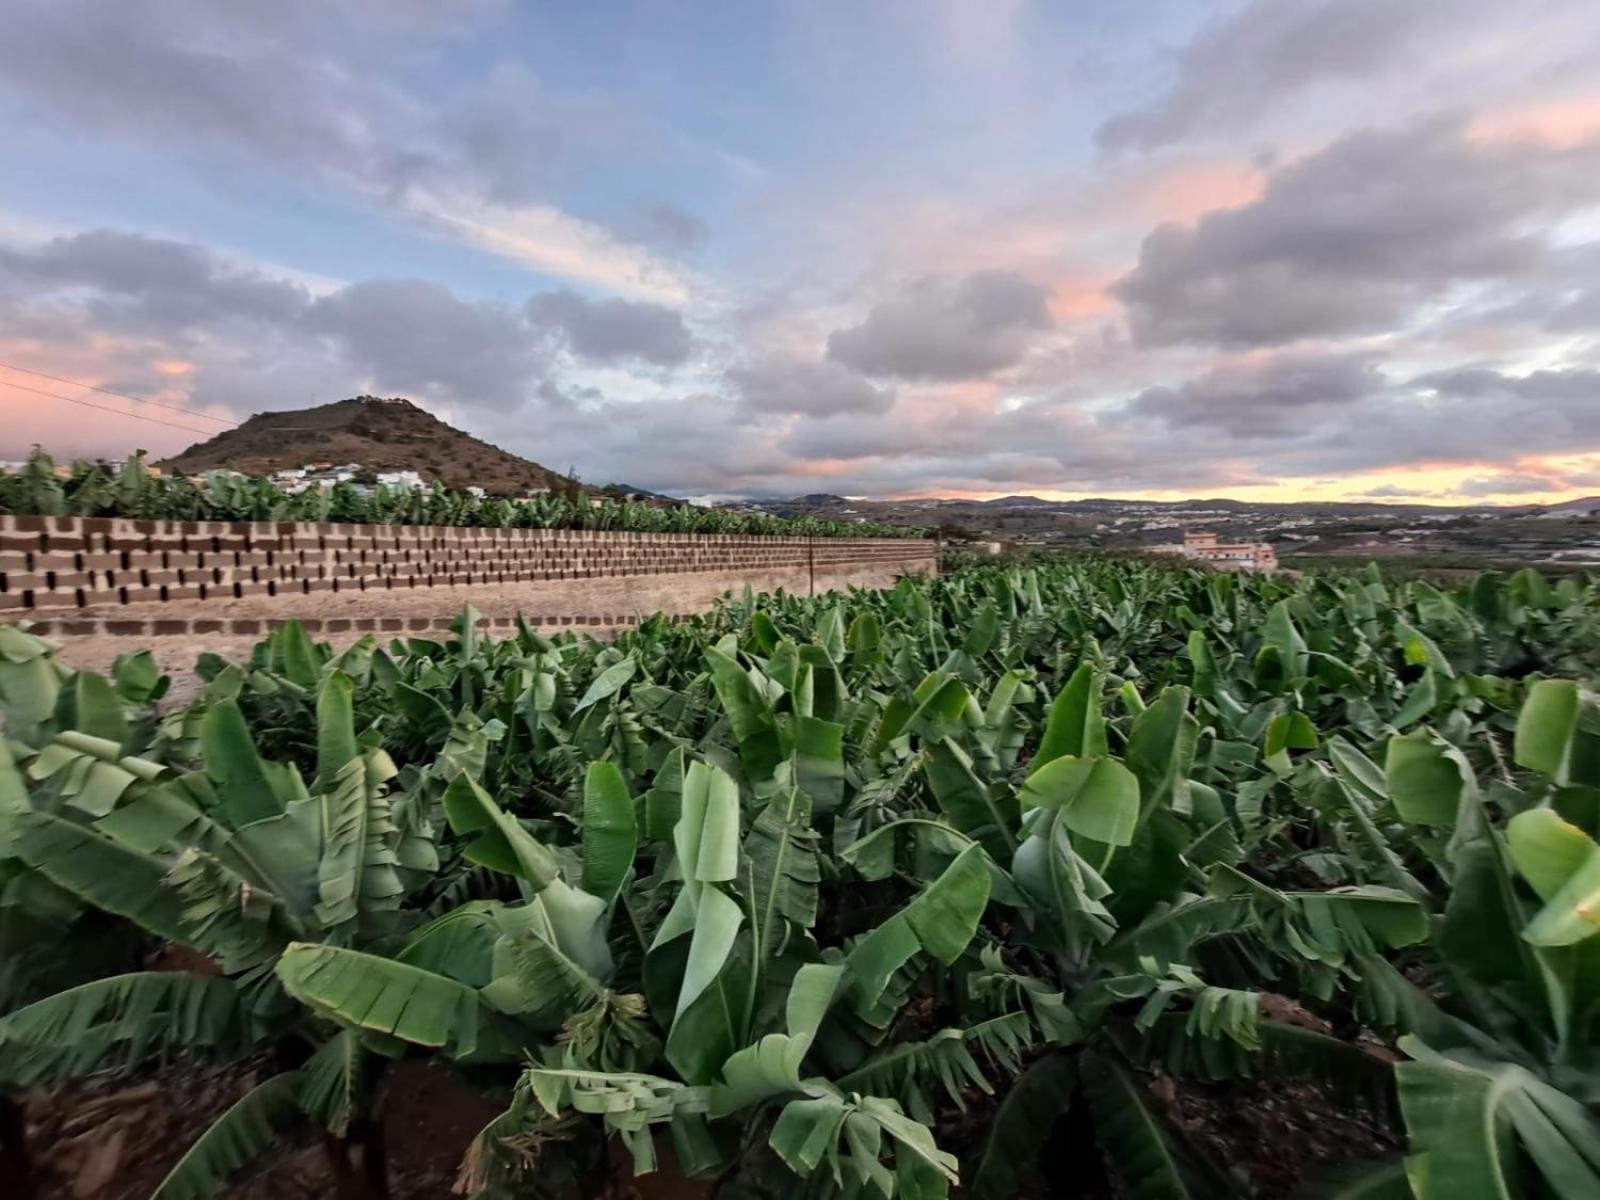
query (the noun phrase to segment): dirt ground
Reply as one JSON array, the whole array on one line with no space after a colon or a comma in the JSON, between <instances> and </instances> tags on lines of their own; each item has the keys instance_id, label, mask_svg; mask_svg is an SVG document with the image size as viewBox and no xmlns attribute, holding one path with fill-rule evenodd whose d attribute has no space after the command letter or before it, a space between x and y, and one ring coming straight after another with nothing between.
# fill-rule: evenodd
<instances>
[{"instance_id":1,"label":"dirt ground","mask_svg":"<svg viewBox=\"0 0 1600 1200\"><path fill-rule=\"evenodd\" d=\"M27 1144L34 1174L32 1200L146 1200L196 1139L233 1103L272 1074L271 1064L264 1058L223 1066L186 1062L130 1077L105 1074L62 1087L35 1089L24 1101ZM481 1129L504 1110L503 1100L478 1093L450 1071L418 1062L402 1062L388 1071L380 1098L391 1200L452 1200L468 1146ZM336 1192L332 1172L321 1138L311 1131L272 1148L230 1180L219 1194L225 1200L325 1200ZM664 1142L660 1171L632 1180L626 1190L631 1200L706 1200L710 1184L682 1176ZM625 1180L629 1172L619 1157L617 1171ZM0 1195L12 1196L7 1179Z\"/></svg>"},{"instance_id":2,"label":"dirt ground","mask_svg":"<svg viewBox=\"0 0 1600 1200\"><path fill-rule=\"evenodd\" d=\"M25 1102L27 1138L36 1174L34 1200L144 1200L204 1129L244 1093L272 1073L270 1063L263 1059L219 1067L187 1062L131 1077L104 1076L30 1094ZM1395 1156L1401 1142L1380 1116L1341 1104L1316 1088L1284 1081L1203 1085L1158 1079L1151 1082L1152 1097L1189 1139L1229 1175L1242 1191L1265 1200L1287 1200L1333 1165ZM392 1200L449 1200L463 1156L476 1133L503 1110L499 1099L478 1093L452 1073L417 1061L395 1065L383 1086L381 1102ZM310 1133L273 1149L232 1179L221 1194L227 1200L320 1200L333 1194L332 1173L320 1139ZM1116 1191L1082 1154L1095 1155L1092 1137L1081 1145L1062 1135L1044 1149L1038 1176L1022 1193L1031 1200L1105 1200ZM630 1180L619 1149L617 1171L629 1200L706 1200L712 1185L681 1175L663 1138L660 1171ZM951 1129L940 1134L951 1145Z\"/></svg>"}]
</instances>

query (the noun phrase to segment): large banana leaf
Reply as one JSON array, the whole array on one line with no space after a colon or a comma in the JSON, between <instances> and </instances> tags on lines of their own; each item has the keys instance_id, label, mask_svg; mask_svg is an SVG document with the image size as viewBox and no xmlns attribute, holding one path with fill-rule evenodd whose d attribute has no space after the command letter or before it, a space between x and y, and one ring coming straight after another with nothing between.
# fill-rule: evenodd
<instances>
[{"instance_id":1,"label":"large banana leaf","mask_svg":"<svg viewBox=\"0 0 1600 1200\"><path fill-rule=\"evenodd\" d=\"M1527 925L1522 936L1535 946L1570 946L1600 932L1600 847L1582 830L1564 820L1551 809L1533 809L1520 814L1507 823L1506 838L1510 859L1546 904Z\"/></svg>"},{"instance_id":2,"label":"large banana leaf","mask_svg":"<svg viewBox=\"0 0 1600 1200\"><path fill-rule=\"evenodd\" d=\"M1084 662L1075 671L1052 705L1043 736L1030 764L1034 771L1059 757L1094 758L1108 753L1104 722L1100 709L1100 676L1091 663Z\"/></svg>"},{"instance_id":3,"label":"large banana leaf","mask_svg":"<svg viewBox=\"0 0 1600 1200\"><path fill-rule=\"evenodd\" d=\"M1012 1083L993 1120L975 1171L969 1176L972 1194L994 1200L1004 1200L1024 1187L1031 1166L1039 1161L1041 1149L1049 1143L1054 1124L1072 1103L1077 1089L1077 1062L1074 1057L1056 1051L1037 1060Z\"/></svg>"},{"instance_id":4,"label":"large banana leaf","mask_svg":"<svg viewBox=\"0 0 1600 1200\"><path fill-rule=\"evenodd\" d=\"M521 1014L541 1029L554 1030L570 1015L585 1008L601 997L613 969L605 934L608 909L603 900L556 879L527 904L516 908L498 907L489 911L499 935L494 942L491 968L492 980L482 991L485 1000L502 1012Z\"/></svg>"},{"instance_id":5,"label":"large banana leaf","mask_svg":"<svg viewBox=\"0 0 1600 1200\"><path fill-rule=\"evenodd\" d=\"M1600 784L1600 724L1595 717L1596 700L1572 681L1551 679L1537 682L1530 688L1516 726L1514 748L1515 760L1521 765L1540 772L1559 785L1571 783Z\"/></svg>"},{"instance_id":6,"label":"large banana leaf","mask_svg":"<svg viewBox=\"0 0 1600 1200\"><path fill-rule=\"evenodd\" d=\"M1107 941L1115 932L1116 922L1104 903L1112 889L1074 845L1062 810L1041 809L1033 814L1028 823L1028 834L1014 857L1011 873L1042 917L1052 918L1062 951L1077 958L1090 945ZM1057 759L1057 763L1075 760Z\"/></svg>"},{"instance_id":7,"label":"large banana leaf","mask_svg":"<svg viewBox=\"0 0 1600 1200\"><path fill-rule=\"evenodd\" d=\"M1005 861L1015 852L1020 813L1016 796L1002 780L988 785L975 774L971 757L956 743L947 738L928 743L924 751L924 769L936 801L957 829L978 841L998 860Z\"/></svg>"},{"instance_id":8,"label":"large banana leaf","mask_svg":"<svg viewBox=\"0 0 1600 1200\"><path fill-rule=\"evenodd\" d=\"M774 956L783 945L786 923L808 930L817 920L820 869L818 861L818 836L810 825L810 802L800 790L788 789L776 793L755 818L744 844L747 878L742 882L752 912L758 957Z\"/></svg>"},{"instance_id":9,"label":"large banana leaf","mask_svg":"<svg viewBox=\"0 0 1600 1200\"><path fill-rule=\"evenodd\" d=\"M227 700L213 704L207 711L201 725L200 740L206 773L216 784L229 823L238 826L252 821L278 815L292 796L286 793L290 786L280 772L276 776L259 757L242 712L235 701Z\"/></svg>"},{"instance_id":10,"label":"large banana leaf","mask_svg":"<svg viewBox=\"0 0 1600 1200\"><path fill-rule=\"evenodd\" d=\"M1232 1191L1218 1173L1197 1157L1153 1109L1147 1090L1125 1065L1103 1054L1087 1053L1081 1059L1080 1076L1108 1166L1123 1181L1128 1195L1145 1200L1197 1200L1228 1195Z\"/></svg>"},{"instance_id":11,"label":"large banana leaf","mask_svg":"<svg viewBox=\"0 0 1600 1200\"><path fill-rule=\"evenodd\" d=\"M52 658L53 644L12 625L0 625L0 701L4 702L3 717L8 736L36 743L42 726L49 721L55 711L64 673Z\"/></svg>"},{"instance_id":12,"label":"large banana leaf","mask_svg":"<svg viewBox=\"0 0 1600 1200\"><path fill-rule=\"evenodd\" d=\"M120 743L74 730L60 732L29 764L26 773L29 779L49 782L56 794L69 806L92 817L104 817L126 798L137 795L140 784L157 780L164 772L163 765L139 757L122 755Z\"/></svg>"},{"instance_id":13,"label":"large banana leaf","mask_svg":"<svg viewBox=\"0 0 1600 1200\"><path fill-rule=\"evenodd\" d=\"M709 1092L709 1112L714 1118L737 1112L778 1096L803 1090L799 1069L845 975L842 965L812 964L803 965L792 980L786 1005L786 1033L771 1033L731 1055L720 1071L721 1081Z\"/></svg>"},{"instance_id":14,"label":"large banana leaf","mask_svg":"<svg viewBox=\"0 0 1600 1200\"><path fill-rule=\"evenodd\" d=\"M953 963L969 945L985 909L990 894L990 874L978 846L973 845L957 856L940 876L919 893L909 904L855 943L844 959L848 974L846 998L854 1013L870 1025L885 1028L905 996L904 986L890 987L896 976L921 952L947 964Z\"/></svg>"},{"instance_id":15,"label":"large banana leaf","mask_svg":"<svg viewBox=\"0 0 1600 1200\"><path fill-rule=\"evenodd\" d=\"M1464 1050L1441 1055L1409 1036L1400 1045L1414 1060L1396 1065L1396 1078L1412 1150L1406 1169L1417 1200L1456 1200L1471 1195L1507 1200L1525 1194L1527 1185L1519 1152L1526 1155L1545 1190L1563 1200L1600 1195L1600 1124L1585 1107L1516 1064L1482 1059Z\"/></svg>"},{"instance_id":16,"label":"large banana leaf","mask_svg":"<svg viewBox=\"0 0 1600 1200\"><path fill-rule=\"evenodd\" d=\"M383 750L370 750L340 766L330 788L319 797L324 831L319 875L319 901L314 912L330 932L354 923L362 914L397 909L404 889L397 871L399 831L391 819L385 786L398 772Z\"/></svg>"},{"instance_id":17,"label":"large banana leaf","mask_svg":"<svg viewBox=\"0 0 1600 1200\"><path fill-rule=\"evenodd\" d=\"M1148 820L1152 812L1165 807L1184 814L1190 810L1189 779L1199 734L1199 724L1188 711L1188 688L1174 686L1164 689L1158 699L1135 718L1129 737L1125 757L1128 766L1139 779L1140 789L1141 822Z\"/></svg>"},{"instance_id":18,"label":"large banana leaf","mask_svg":"<svg viewBox=\"0 0 1600 1200\"><path fill-rule=\"evenodd\" d=\"M722 887L736 880L738 864L739 808L738 786L728 774L696 760L684 774L681 814L674 830L674 847L684 884L656 934L646 961L647 988L652 974L659 981L651 992L669 1000L672 1013L665 1054L685 1079L695 1083L708 1082L724 1060L743 1042L749 1017L748 982L743 988L733 977L735 943L746 913ZM742 968L746 973L759 969L748 963Z\"/></svg>"},{"instance_id":19,"label":"large banana leaf","mask_svg":"<svg viewBox=\"0 0 1600 1200\"><path fill-rule=\"evenodd\" d=\"M182 898L164 882L169 865L154 856L131 849L72 822L44 812L28 812L15 817L13 849L17 856L62 888L99 909L128 918L154 935L187 945L195 944L193 931L185 924Z\"/></svg>"},{"instance_id":20,"label":"large banana leaf","mask_svg":"<svg viewBox=\"0 0 1600 1200\"><path fill-rule=\"evenodd\" d=\"M796 1175L807 1176L824 1162L849 1193L912 1200L944 1196L949 1185L958 1182L958 1163L954 1156L938 1149L930 1129L906 1116L893 1101L867 1096L846 1097L825 1084L816 1083L807 1098L791 1100L780 1113L768 1139L771 1147ZM894 1162L893 1170L882 1161L886 1153Z\"/></svg>"},{"instance_id":21,"label":"large banana leaf","mask_svg":"<svg viewBox=\"0 0 1600 1200\"><path fill-rule=\"evenodd\" d=\"M224 1054L238 1052L247 1034L238 990L230 979L176 972L137 972L95 980L42 999L0 1017L0 1078L18 1088L118 1065L131 1065L156 1052L194 1051Z\"/></svg>"},{"instance_id":22,"label":"large banana leaf","mask_svg":"<svg viewBox=\"0 0 1600 1200\"><path fill-rule=\"evenodd\" d=\"M613 762L594 762L589 765L584 781L582 839L583 887L608 903L614 900L632 868L637 839L635 807L621 773Z\"/></svg>"},{"instance_id":23,"label":"large banana leaf","mask_svg":"<svg viewBox=\"0 0 1600 1200\"><path fill-rule=\"evenodd\" d=\"M1130 844L1138 821L1140 806L1138 778L1117 760L1105 757L1081 758L1063 754L1031 772L1019 796L1020 803L1059 811L1062 822L1075 832L1104 844L1123 846Z\"/></svg>"},{"instance_id":24,"label":"large banana leaf","mask_svg":"<svg viewBox=\"0 0 1600 1200\"><path fill-rule=\"evenodd\" d=\"M253 1088L212 1123L171 1169L151 1195L151 1200L207 1200L221 1191L230 1175L260 1156L303 1116L296 1101L301 1073L292 1071L275 1075Z\"/></svg>"},{"instance_id":25,"label":"large banana leaf","mask_svg":"<svg viewBox=\"0 0 1600 1200\"><path fill-rule=\"evenodd\" d=\"M480 835L468 842L463 853L468 860L521 879L535 891L546 886L559 875L560 865L554 854L529 834L513 816L504 812L469 774L463 772L450 782L443 795L443 807L451 828L459 836Z\"/></svg>"},{"instance_id":26,"label":"large banana leaf","mask_svg":"<svg viewBox=\"0 0 1600 1200\"><path fill-rule=\"evenodd\" d=\"M786 755L776 717L765 693L733 656L716 647L706 649L706 660L715 689L738 744L743 767L751 784L759 784L769 780Z\"/></svg>"},{"instance_id":27,"label":"large banana leaf","mask_svg":"<svg viewBox=\"0 0 1600 1200\"><path fill-rule=\"evenodd\" d=\"M359 752L355 736L353 709L354 681L342 671L334 670L325 675L318 692L316 714L318 729L316 791L331 787L345 767Z\"/></svg>"},{"instance_id":28,"label":"large banana leaf","mask_svg":"<svg viewBox=\"0 0 1600 1200\"><path fill-rule=\"evenodd\" d=\"M1454 826L1464 798L1476 795L1476 783L1470 767L1459 751L1430 730L1394 737L1389 741L1385 766L1385 782L1387 794L1401 818L1410 822L1445 827Z\"/></svg>"},{"instance_id":29,"label":"large banana leaf","mask_svg":"<svg viewBox=\"0 0 1600 1200\"><path fill-rule=\"evenodd\" d=\"M629 654L597 675L574 709L575 714L619 693L638 671L638 661Z\"/></svg>"},{"instance_id":30,"label":"large banana leaf","mask_svg":"<svg viewBox=\"0 0 1600 1200\"><path fill-rule=\"evenodd\" d=\"M30 811L26 785L5 736L0 735L0 861L10 857L16 819L22 814Z\"/></svg>"},{"instance_id":31,"label":"large banana leaf","mask_svg":"<svg viewBox=\"0 0 1600 1200\"><path fill-rule=\"evenodd\" d=\"M290 945L278 960L274 972L286 991L321 1015L345 1025L425 1047L437 1048L458 1059L505 1052L492 1035L492 1016L476 990L448 978L408 964L343 947L298 943Z\"/></svg>"}]
</instances>

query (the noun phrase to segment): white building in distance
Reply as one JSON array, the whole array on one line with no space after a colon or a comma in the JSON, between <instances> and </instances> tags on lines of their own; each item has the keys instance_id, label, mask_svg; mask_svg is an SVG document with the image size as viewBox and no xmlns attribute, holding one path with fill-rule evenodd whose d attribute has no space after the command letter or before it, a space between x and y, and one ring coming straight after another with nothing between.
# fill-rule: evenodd
<instances>
[{"instance_id":1,"label":"white building in distance","mask_svg":"<svg viewBox=\"0 0 1600 1200\"><path fill-rule=\"evenodd\" d=\"M1273 546L1266 542L1221 542L1216 532L1184 532L1184 542L1180 545L1165 545L1152 548L1157 553L1178 554L1224 570L1272 573L1278 570L1278 560Z\"/></svg>"}]
</instances>

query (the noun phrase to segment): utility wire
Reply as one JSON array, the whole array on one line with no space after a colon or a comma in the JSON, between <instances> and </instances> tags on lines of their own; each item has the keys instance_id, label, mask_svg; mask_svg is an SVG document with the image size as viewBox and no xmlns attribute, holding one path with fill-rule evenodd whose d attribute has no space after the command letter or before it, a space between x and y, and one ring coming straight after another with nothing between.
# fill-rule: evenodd
<instances>
[{"instance_id":1,"label":"utility wire","mask_svg":"<svg viewBox=\"0 0 1600 1200\"><path fill-rule=\"evenodd\" d=\"M207 437L214 436L218 431L196 427L166 420L160 418L98 404L80 398L70 397L20 384L9 380L0 380L0 386L10 387L42 396L60 400L105 412L200 434Z\"/></svg>"},{"instance_id":2,"label":"utility wire","mask_svg":"<svg viewBox=\"0 0 1600 1200\"><path fill-rule=\"evenodd\" d=\"M154 400L64 377L57 376L6 362L0 361L0 368L27 374L55 382L83 388L104 394L118 397L138 403L152 405L230 426L235 425L233 421L181 406Z\"/></svg>"}]
</instances>

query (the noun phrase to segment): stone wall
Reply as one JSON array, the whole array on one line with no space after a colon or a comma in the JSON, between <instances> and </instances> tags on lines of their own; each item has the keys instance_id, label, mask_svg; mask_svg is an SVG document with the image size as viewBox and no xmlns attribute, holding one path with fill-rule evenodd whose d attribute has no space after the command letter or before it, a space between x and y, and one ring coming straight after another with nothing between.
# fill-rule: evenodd
<instances>
[{"instance_id":1,"label":"stone wall","mask_svg":"<svg viewBox=\"0 0 1600 1200\"><path fill-rule=\"evenodd\" d=\"M114 518L0 516L0 620L28 619L48 623L42 632L143 634L255 632L290 617L334 623L334 631L433 628L469 601L499 625L521 612L546 625L626 625L653 611L696 611L721 591L744 585L809 594L848 584L882 586L900 575L936 572L937 545L923 540L820 538L302 523L161 522Z\"/></svg>"}]
</instances>

